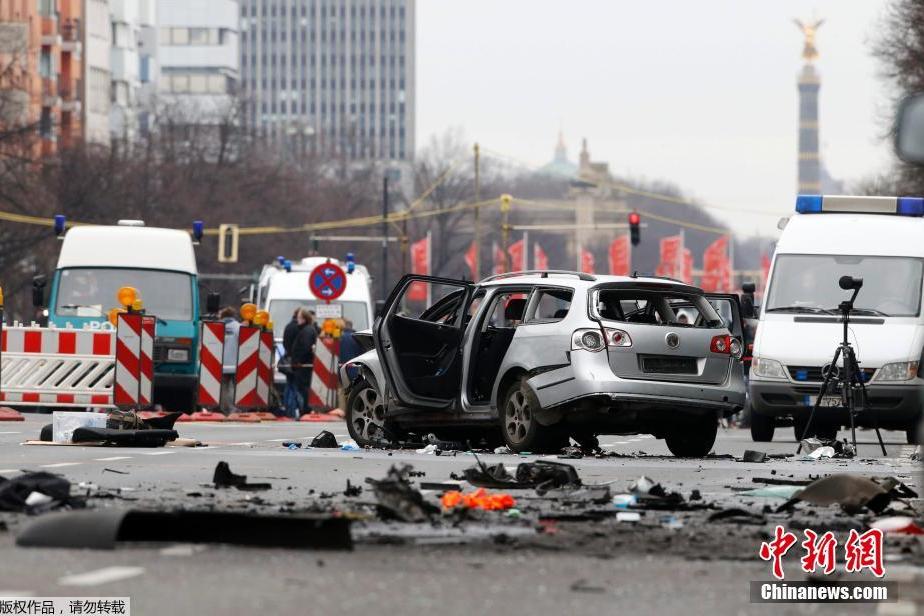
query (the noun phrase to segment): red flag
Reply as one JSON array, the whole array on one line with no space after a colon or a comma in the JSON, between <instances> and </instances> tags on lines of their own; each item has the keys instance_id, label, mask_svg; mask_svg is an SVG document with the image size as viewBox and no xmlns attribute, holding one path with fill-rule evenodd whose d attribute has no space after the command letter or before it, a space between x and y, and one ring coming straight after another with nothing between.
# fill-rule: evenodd
<instances>
[{"instance_id":1,"label":"red flag","mask_svg":"<svg viewBox=\"0 0 924 616\"><path fill-rule=\"evenodd\" d=\"M510 256L511 271L521 271L525 269L524 262L524 243L522 239L515 242L508 247L508 252Z\"/></svg>"},{"instance_id":2,"label":"red flag","mask_svg":"<svg viewBox=\"0 0 924 616\"><path fill-rule=\"evenodd\" d=\"M609 249L609 269L611 275L626 276L630 274L629 249L629 238L625 234L614 239L611 243Z\"/></svg>"},{"instance_id":3,"label":"red flag","mask_svg":"<svg viewBox=\"0 0 924 616\"><path fill-rule=\"evenodd\" d=\"M430 264L429 235L427 237L411 244L411 269L413 274L430 275ZM417 301L427 301L427 285L420 283L413 283L407 293L407 299Z\"/></svg>"},{"instance_id":4,"label":"red flag","mask_svg":"<svg viewBox=\"0 0 924 616\"><path fill-rule=\"evenodd\" d=\"M546 253L538 243L534 243L533 248L533 258L534 268L538 270L548 270L548 261Z\"/></svg>"},{"instance_id":5,"label":"red flag","mask_svg":"<svg viewBox=\"0 0 924 616\"><path fill-rule=\"evenodd\" d=\"M690 249L684 248L683 253L683 268L681 280L687 284L692 284L693 280L693 256Z\"/></svg>"},{"instance_id":6,"label":"red flag","mask_svg":"<svg viewBox=\"0 0 924 616\"><path fill-rule=\"evenodd\" d=\"M476 260L477 250L476 243L473 241L464 256L465 261L471 272L471 278L474 282L478 277L476 270Z\"/></svg>"},{"instance_id":7,"label":"red flag","mask_svg":"<svg viewBox=\"0 0 924 616\"><path fill-rule=\"evenodd\" d=\"M494 261L493 274L498 275L506 272L506 261L504 251L500 248L496 242L493 242L493 247Z\"/></svg>"},{"instance_id":8,"label":"red flag","mask_svg":"<svg viewBox=\"0 0 924 616\"><path fill-rule=\"evenodd\" d=\"M585 249L581 248L581 270L583 273L594 274L594 269L595 263L593 255L591 252Z\"/></svg>"},{"instance_id":9,"label":"red flag","mask_svg":"<svg viewBox=\"0 0 924 616\"><path fill-rule=\"evenodd\" d=\"M701 286L706 292L729 292L731 285L730 261L728 255L728 248L729 236L723 235L713 242L705 249L703 257L703 276Z\"/></svg>"},{"instance_id":10,"label":"red flag","mask_svg":"<svg viewBox=\"0 0 924 616\"><path fill-rule=\"evenodd\" d=\"M672 278L679 279L682 274L680 270L682 239L681 235L664 237L660 241L660 262L656 268L656 275Z\"/></svg>"},{"instance_id":11,"label":"red flag","mask_svg":"<svg viewBox=\"0 0 924 616\"><path fill-rule=\"evenodd\" d=\"M761 257L761 285L758 291L762 293L765 288L768 281L769 276L769 272L771 265L771 261L770 257L767 253L763 253Z\"/></svg>"}]
</instances>

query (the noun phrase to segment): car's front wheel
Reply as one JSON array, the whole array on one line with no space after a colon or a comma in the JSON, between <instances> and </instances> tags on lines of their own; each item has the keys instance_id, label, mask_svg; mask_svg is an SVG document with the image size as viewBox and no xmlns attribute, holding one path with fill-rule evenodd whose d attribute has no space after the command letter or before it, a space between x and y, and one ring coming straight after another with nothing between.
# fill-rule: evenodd
<instances>
[{"instance_id":1,"label":"car's front wheel","mask_svg":"<svg viewBox=\"0 0 924 616\"><path fill-rule=\"evenodd\" d=\"M709 416L701 419L692 425L686 425L667 434L665 440L668 448L675 457L704 457L711 451L716 439L718 428L718 423L715 417Z\"/></svg>"},{"instance_id":2,"label":"car's front wheel","mask_svg":"<svg viewBox=\"0 0 924 616\"><path fill-rule=\"evenodd\" d=\"M501 431L505 442L510 449L515 452L541 452L553 450L561 446L564 440L561 432L556 426L543 426L536 420L535 415L538 405L530 394L524 380L519 378L507 390L500 409Z\"/></svg>"},{"instance_id":3,"label":"car's front wheel","mask_svg":"<svg viewBox=\"0 0 924 616\"><path fill-rule=\"evenodd\" d=\"M775 418L773 417L754 412L752 408L750 420L751 421L750 428L753 442L772 442L775 430Z\"/></svg>"},{"instance_id":4,"label":"car's front wheel","mask_svg":"<svg viewBox=\"0 0 924 616\"><path fill-rule=\"evenodd\" d=\"M350 435L359 446L368 446L382 441L385 436L385 414L383 397L376 387L371 383L364 381L363 383L353 388L348 397L346 415L347 428Z\"/></svg>"}]
</instances>

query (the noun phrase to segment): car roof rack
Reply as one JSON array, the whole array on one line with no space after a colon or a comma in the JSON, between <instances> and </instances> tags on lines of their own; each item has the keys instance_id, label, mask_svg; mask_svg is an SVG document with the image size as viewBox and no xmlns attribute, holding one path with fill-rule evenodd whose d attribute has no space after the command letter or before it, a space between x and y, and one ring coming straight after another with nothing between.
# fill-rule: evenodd
<instances>
[{"instance_id":1,"label":"car roof rack","mask_svg":"<svg viewBox=\"0 0 924 616\"><path fill-rule=\"evenodd\" d=\"M671 277L664 276L652 274L640 273L638 271L634 271L630 278L647 278L663 280L673 282L687 286L694 286L690 284L678 279Z\"/></svg>"},{"instance_id":2,"label":"car roof rack","mask_svg":"<svg viewBox=\"0 0 924 616\"><path fill-rule=\"evenodd\" d=\"M578 277L582 281L592 282L598 280L595 276L586 273L566 270L525 270L493 275L483 279L481 282L487 282L514 277L532 275L538 275L546 279L550 274L559 275L569 275Z\"/></svg>"}]
</instances>

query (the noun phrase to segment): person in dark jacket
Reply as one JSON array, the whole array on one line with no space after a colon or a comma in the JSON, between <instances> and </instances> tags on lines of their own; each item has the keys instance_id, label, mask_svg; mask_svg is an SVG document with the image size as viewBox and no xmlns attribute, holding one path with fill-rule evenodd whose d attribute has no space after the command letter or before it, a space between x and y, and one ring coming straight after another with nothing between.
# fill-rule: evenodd
<instances>
[{"instance_id":1,"label":"person in dark jacket","mask_svg":"<svg viewBox=\"0 0 924 616\"><path fill-rule=\"evenodd\" d=\"M341 332L339 356L339 362L341 366L349 362L356 357L363 353L362 348L353 336L355 332L352 321L348 320L344 320ZM358 368L352 367L346 371L351 381L358 372Z\"/></svg>"},{"instance_id":2,"label":"person in dark jacket","mask_svg":"<svg viewBox=\"0 0 924 616\"><path fill-rule=\"evenodd\" d=\"M299 400L297 396L297 391L294 374L286 374L286 385L283 394L283 405L288 416L297 418L300 406ZM296 309L293 313L292 318L284 329L283 336L283 348L285 352L285 357L290 359L292 352L292 346L299 332L298 315L300 309Z\"/></svg>"},{"instance_id":3,"label":"person in dark jacket","mask_svg":"<svg viewBox=\"0 0 924 616\"><path fill-rule=\"evenodd\" d=\"M303 308L299 310L297 319L299 327L298 333L292 344L291 357L296 394L299 398L299 409L303 412L310 412L309 396L310 386L313 371L314 349L317 339L317 333L311 316L308 310Z\"/></svg>"}]
</instances>

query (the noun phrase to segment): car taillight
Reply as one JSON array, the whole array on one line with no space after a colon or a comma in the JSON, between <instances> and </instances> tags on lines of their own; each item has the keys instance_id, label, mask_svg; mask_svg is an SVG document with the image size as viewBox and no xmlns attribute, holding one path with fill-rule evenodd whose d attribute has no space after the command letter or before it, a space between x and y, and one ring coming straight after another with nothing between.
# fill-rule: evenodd
<instances>
[{"instance_id":1,"label":"car taillight","mask_svg":"<svg viewBox=\"0 0 924 616\"><path fill-rule=\"evenodd\" d=\"M574 332L572 336L572 345L571 350L585 350L593 352L597 352L604 349L606 344L602 338L600 330L594 329L579 329Z\"/></svg>"},{"instance_id":2,"label":"car taillight","mask_svg":"<svg viewBox=\"0 0 924 616\"><path fill-rule=\"evenodd\" d=\"M741 358L743 349L741 343L738 339L728 335L713 336L710 346L710 351L714 353L727 354L739 359Z\"/></svg>"},{"instance_id":3,"label":"car taillight","mask_svg":"<svg viewBox=\"0 0 924 616\"><path fill-rule=\"evenodd\" d=\"M632 340L628 333L622 330L613 328L605 328L604 331L607 346L614 347L632 347Z\"/></svg>"}]
</instances>

